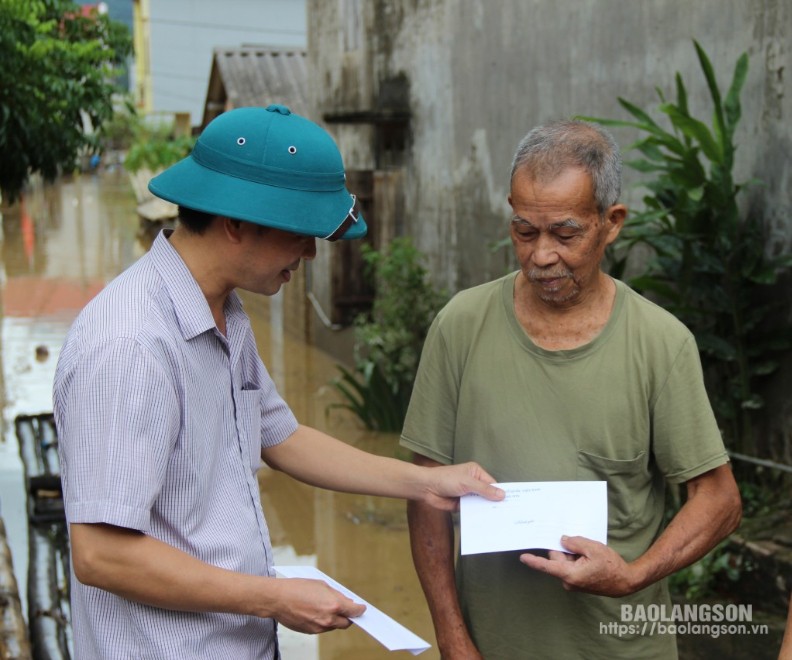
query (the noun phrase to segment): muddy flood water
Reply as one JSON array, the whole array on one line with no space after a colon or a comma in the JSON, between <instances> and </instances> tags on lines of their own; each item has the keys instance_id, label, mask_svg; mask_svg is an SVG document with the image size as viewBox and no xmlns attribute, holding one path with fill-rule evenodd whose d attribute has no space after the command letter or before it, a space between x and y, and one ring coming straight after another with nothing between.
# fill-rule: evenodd
<instances>
[{"instance_id":1,"label":"muddy flood water","mask_svg":"<svg viewBox=\"0 0 792 660\"><path fill-rule=\"evenodd\" d=\"M35 188L21 205L3 208L2 265L0 272L0 398L3 408L0 448L0 514L4 517L21 598L26 608L27 531L22 470L13 424L16 415L45 413L52 410L51 385L60 346L75 315L105 284L144 253L152 237L142 232L134 197L124 172L115 170ZM404 504L400 501L333 493L308 487L265 467L260 472L262 502L278 565L308 564L317 567L434 645L419 657L428 660L438 659L430 618L411 562ZM278 387L301 422L321 429L369 451L391 456L399 454L396 437L362 431L354 419L342 411L328 411L328 405L337 400L330 383L336 374L336 359L287 335L273 318L273 326L266 322L259 302L245 296L261 355ZM411 656L406 651L391 653L354 625L350 629L317 636L300 635L281 628L281 646L284 658L302 660L379 659Z\"/></svg>"}]
</instances>

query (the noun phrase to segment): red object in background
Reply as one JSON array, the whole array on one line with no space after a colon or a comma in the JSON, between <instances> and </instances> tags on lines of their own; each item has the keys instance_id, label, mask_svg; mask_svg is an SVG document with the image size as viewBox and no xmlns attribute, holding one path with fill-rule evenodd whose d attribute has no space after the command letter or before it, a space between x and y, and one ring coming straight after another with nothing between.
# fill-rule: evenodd
<instances>
[{"instance_id":1,"label":"red object in background","mask_svg":"<svg viewBox=\"0 0 792 660\"><path fill-rule=\"evenodd\" d=\"M34 256L35 234L35 225L32 218L28 213L25 204L23 196L19 201L20 209L20 227L22 236L24 252L29 266L33 266Z\"/></svg>"},{"instance_id":2,"label":"red object in background","mask_svg":"<svg viewBox=\"0 0 792 660\"><path fill-rule=\"evenodd\" d=\"M15 276L8 279L2 292L3 315L7 317L26 318L66 315L74 316L105 286L104 281L92 280L82 283L77 281L35 276Z\"/></svg>"}]
</instances>

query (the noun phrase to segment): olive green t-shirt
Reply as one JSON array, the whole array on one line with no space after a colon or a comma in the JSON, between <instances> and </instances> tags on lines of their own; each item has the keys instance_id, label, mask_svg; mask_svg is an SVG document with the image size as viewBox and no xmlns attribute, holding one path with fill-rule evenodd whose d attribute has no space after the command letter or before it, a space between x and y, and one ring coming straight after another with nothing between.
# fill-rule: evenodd
<instances>
[{"instance_id":1,"label":"olive green t-shirt","mask_svg":"<svg viewBox=\"0 0 792 660\"><path fill-rule=\"evenodd\" d=\"M643 554L661 532L666 482L682 483L729 461L704 388L700 361L694 337L676 318L619 282L610 321L592 342L572 350L546 351L533 343L516 319L513 301L515 273L505 277L460 293L437 316L427 338L401 440L403 446L445 464L477 461L500 482L594 480L608 481L608 544L629 562ZM565 591L558 580L520 564L518 551L461 556L456 564L459 595L471 634L486 660L533 658L676 658L674 635L619 630L621 604L671 605L664 580L628 597L615 599Z\"/></svg>"}]
</instances>

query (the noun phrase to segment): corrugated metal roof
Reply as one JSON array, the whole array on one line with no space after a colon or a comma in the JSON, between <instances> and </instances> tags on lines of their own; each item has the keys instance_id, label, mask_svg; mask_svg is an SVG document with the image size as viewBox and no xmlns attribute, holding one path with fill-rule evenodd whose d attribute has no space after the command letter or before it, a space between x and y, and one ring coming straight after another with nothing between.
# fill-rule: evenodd
<instances>
[{"instance_id":1,"label":"corrugated metal roof","mask_svg":"<svg viewBox=\"0 0 792 660\"><path fill-rule=\"evenodd\" d=\"M233 108L253 106L264 106L274 103L286 105L295 113L306 116L309 111L307 96L307 56L305 50L293 50L245 46L233 48L218 48L214 50L212 66L204 111L202 126L206 126L213 118L225 111Z\"/></svg>"}]
</instances>

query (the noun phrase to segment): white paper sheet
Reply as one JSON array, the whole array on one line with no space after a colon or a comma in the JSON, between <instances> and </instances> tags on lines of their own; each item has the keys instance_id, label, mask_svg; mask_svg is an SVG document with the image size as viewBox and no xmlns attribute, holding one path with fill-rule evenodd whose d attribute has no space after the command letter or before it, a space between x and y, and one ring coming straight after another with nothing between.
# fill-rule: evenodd
<instances>
[{"instance_id":1,"label":"white paper sheet","mask_svg":"<svg viewBox=\"0 0 792 660\"><path fill-rule=\"evenodd\" d=\"M538 548L564 551L560 543L560 536L583 536L603 543L607 543L607 482L602 481L520 482L495 484L507 493L503 501L489 501L478 495L466 495L460 500L461 555Z\"/></svg>"},{"instance_id":2,"label":"white paper sheet","mask_svg":"<svg viewBox=\"0 0 792 660\"><path fill-rule=\"evenodd\" d=\"M322 580L330 586L354 601L366 605L366 610L361 616L349 619L357 625L382 644L390 651L405 650L417 655L428 649L431 645L366 601L313 566L276 566L276 571L284 577L289 578L301 578Z\"/></svg>"}]
</instances>

